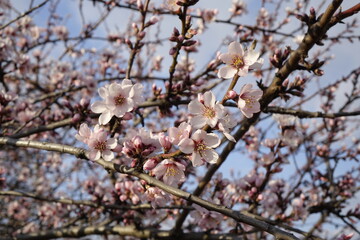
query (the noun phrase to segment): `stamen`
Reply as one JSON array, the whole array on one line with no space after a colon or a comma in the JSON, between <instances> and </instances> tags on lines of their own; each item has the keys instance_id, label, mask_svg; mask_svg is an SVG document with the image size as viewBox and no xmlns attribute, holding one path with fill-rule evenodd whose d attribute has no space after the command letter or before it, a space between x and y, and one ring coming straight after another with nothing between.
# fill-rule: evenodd
<instances>
[{"instance_id":1,"label":"stamen","mask_svg":"<svg viewBox=\"0 0 360 240\"><path fill-rule=\"evenodd\" d=\"M238 56L234 56L232 60L232 64L231 65L235 68L239 69L243 67L244 66L244 62L242 57Z\"/></svg>"},{"instance_id":2,"label":"stamen","mask_svg":"<svg viewBox=\"0 0 360 240\"><path fill-rule=\"evenodd\" d=\"M122 105L125 101L125 98L121 95L117 95L119 96L114 97L114 101L116 106Z\"/></svg>"},{"instance_id":3,"label":"stamen","mask_svg":"<svg viewBox=\"0 0 360 240\"><path fill-rule=\"evenodd\" d=\"M100 151L102 151L106 150L106 141L101 141L103 142L97 142L94 148Z\"/></svg>"},{"instance_id":4,"label":"stamen","mask_svg":"<svg viewBox=\"0 0 360 240\"><path fill-rule=\"evenodd\" d=\"M214 118L216 114L214 110L214 109L207 107L205 107L205 109L203 113L203 117L204 116L208 118Z\"/></svg>"}]
</instances>

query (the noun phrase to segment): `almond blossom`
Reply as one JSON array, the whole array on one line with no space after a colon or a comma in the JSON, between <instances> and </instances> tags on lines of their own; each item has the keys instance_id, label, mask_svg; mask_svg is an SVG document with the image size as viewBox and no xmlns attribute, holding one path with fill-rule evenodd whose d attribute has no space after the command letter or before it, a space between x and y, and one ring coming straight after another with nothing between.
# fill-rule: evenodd
<instances>
[{"instance_id":1,"label":"almond blossom","mask_svg":"<svg viewBox=\"0 0 360 240\"><path fill-rule=\"evenodd\" d=\"M149 187L142 196L142 201L150 201L152 207L155 208L158 206L165 206L168 201L169 203L170 199L169 195L162 190L156 187Z\"/></svg>"},{"instance_id":2,"label":"almond blossom","mask_svg":"<svg viewBox=\"0 0 360 240\"><path fill-rule=\"evenodd\" d=\"M138 84L133 85L129 79L125 79L120 83L113 83L99 88L98 92L100 96L105 101L97 101L92 104L91 110L96 113L101 113L99 120L99 124L104 125L110 121L113 116L120 118L124 116L128 112L132 111L138 104L142 102L142 98L143 86L137 83Z\"/></svg>"},{"instance_id":3,"label":"almond blossom","mask_svg":"<svg viewBox=\"0 0 360 240\"><path fill-rule=\"evenodd\" d=\"M156 166L152 171L153 174L159 179L163 179L163 181L167 184L171 186L176 186L181 182L185 181L185 176L184 172L186 167L182 164L178 162L169 159L165 159Z\"/></svg>"},{"instance_id":4,"label":"almond blossom","mask_svg":"<svg viewBox=\"0 0 360 240\"><path fill-rule=\"evenodd\" d=\"M235 138L230 134L232 128L234 128L237 124L238 122L232 116L227 109L225 109L225 113L224 115L219 121L217 126L219 131L221 131L227 139L231 141L236 142Z\"/></svg>"},{"instance_id":5,"label":"almond blossom","mask_svg":"<svg viewBox=\"0 0 360 240\"><path fill-rule=\"evenodd\" d=\"M170 127L168 130L169 138L171 143L175 145L178 145L181 140L189 138L190 132L191 134L191 129L192 129L190 124L185 122L183 122L177 127Z\"/></svg>"},{"instance_id":6,"label":"almond blossom","mask_svg":"<svg viewBox=\"0 0 360 240\"><path fill-rule=\"evenodd\" d=\"M201 128L207 124L211 127L215 127L218 122L223 116L225 112L222 104L216 102L215 95L210 91L206 91L203 95L199 94L197 99L191 101L188 106L189 113L194 116L190 119L190 125L197 129Z\"/></svg>"},{"instance_id":7,"label":"almond blossom","mask_svg":"<svg viewBox=\"0 0 360 240\"><path fill-rule=\"evenodd\" d=\"M260 53L253 50L249 49L245 51L240 43L236 42L233 42L229 44L228 53L220 54L219 58L227 65L219 69L218 76L220 78L224 78L226 79L234 77L235 74L238 74L240 76L246 76L249 70L256 70L260 69L264 61L261 57L259 60Z\"/></svg>"},{"instance_id":8,"label":"almond blossom","mask_svg":"<svg viewBox=\"0 0 360 240\"><path fill-rule=\"evenodd\" d=\"M252 89L252 84L245 84L242 88L239 95L238 103L238 107L245 116L245 117L250 118L252 117L254 113L260 112L260 106L259 99L262 97L263 93L261 90L257 89Z\"/></svg>"},{"instance_id":9,"label":"almond blossom","mask_svg":"<svg viewBox=\"0 0 360 240\"><path fill-rule=\"evenodd\" d=\"M200 166L207 162L212 164L216 163L219 156L217 152L213 149L219 146L221 141L217 135L213 133L208 133L202 129L198 129L197 131L192 134L191 138L184 139L179 143L179 147L182 152L187 154L191 154L191 160L194 167Z\"/></svg>"},{"instance_id":10,"label":"almond blossom","mask_svg":"<svg viewBox=\"0 0 360 240\"><path fill-rule=\"evenodd\" d=\"M195 204L193 205L196 210L196 211L191 212L190 215L194 219L198 226L204 229L208 230L212 229L216 229L222 221L223 220L223 216L219 213L218 212L210 211L198 205Z\"/></svg>"},{"instance_id":11,"label":"almond blossom","mask_svg":"<svg viewBox=\"0 0 360 240\"><path fill-rule=\"evenodd\" d=\"M96 125L93 132L91 130L86 123L82 123L80 127L79 132L75 137L79 140L89 145L90 149L89 155L89 159L94 161L98 160L102 158L107 161L111 161L114 157L114 153L110 150L117 148L117 143L116 139L112 138L107 139L107 133L98 125Z\"/></svg>"}]
</instances>

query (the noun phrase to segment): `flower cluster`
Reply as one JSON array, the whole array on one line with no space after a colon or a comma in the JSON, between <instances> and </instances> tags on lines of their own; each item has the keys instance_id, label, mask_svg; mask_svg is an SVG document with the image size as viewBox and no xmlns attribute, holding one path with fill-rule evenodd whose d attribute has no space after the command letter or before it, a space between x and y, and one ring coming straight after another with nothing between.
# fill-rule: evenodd
<instances>
[{"instance_id":1,"label":"flower cluster","mask_svg":"<svg viewBox=\"0 0 360 240\"><path fill-rule=\"evenodd\" d=\"M231 136L229 132L231 128L232 128L237 124L236 120L232 118L229 112L223 105L216 101L215 95L210 91L208 91L203 94L198 94L198 97L190 102L188 106L188 111L192 117L189 121L190 125L195 129L199 129L207 125L213 128L217 128L220 131L231 141L235 141L235 139Z\"/></svg>"},{"instance_id":2,"label":"flower cluster","mask_svg":"<svg viewBox=\"0 0 360 240\"><path fill-rule=\"evenodd\" d=\"M120 83L112 83L99 88L98 92L103 101L98 101L94 102L91 106L91 110L96 113L101 113L99 120L99 124L104 125L110 121L113 116L120 118L124 117L125 114L133 110L139 104L143 101L143 97L142 93L143 91L143 87L141 84L137 83L133 85L129 79L125 79Z\"/></svg>"}]
</instances>

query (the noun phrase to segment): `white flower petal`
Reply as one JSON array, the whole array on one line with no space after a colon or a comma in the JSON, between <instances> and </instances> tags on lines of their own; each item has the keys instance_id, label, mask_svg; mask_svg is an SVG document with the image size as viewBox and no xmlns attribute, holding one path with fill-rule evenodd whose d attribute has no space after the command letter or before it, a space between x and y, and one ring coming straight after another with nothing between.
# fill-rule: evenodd
<instances>
[{"instance_id":1,"label":"white flower petal","mask_svg":"<svg viewBox=\"0 0 360 240\"><path fill-rule=\"evenodd\" d=\"M207 121L207 118L203 116L199 115L197 115L190 119L190 123L193 128L197 129L201 128L206 125Z\"/></svg>"},{"instance_id":2,"label":"white flower petal","mask_svg":"<svg viewBox=\"0 0 360 240\"><path fill-rule=\"evenodd\" d=\"M183 153L188 154L193 153L195 145L193 140L192 140L188 138L186 139L181 140L179 144L179 148Z\"/></svg>"},{"instance_id":3,"label":"white flower petal","mask_svg":"<svg viewBox=\"0 0 360 240\"><path fill-rule=\"evenodd\" d=\"M111 161L114 157L114 153L109 150L106 150L102 152L102 158L106 161Z\"/></svg>"},{"instance_id":4,"label":"white flower petal","mask_svg":"<svg viewBox=\"0 0 360 240\"><path fill-rule=\"evenodd\" d=\"M203 96L204 100L204 105L208 107L214 108L216 99L214 94L210 91L206 91L208 92L205 92Z\"/></svg>"},{"instance_id":5,"label":"white flower petal","mask_svg":"<svg viewBox=\"0 0 360 240\"><path fill-rule=\"evenodd\" d=\"M204 141L205 145L206 145L212 148L215 148L219 146L221 142L220 138L215 134L213 133L207 133L205 139L204 137Z\"/></svg>"},{"instance_id":6,"label":"white flower petal","mask_svg":"<svg viewBox=\"0 0 360 240\"><path fill-rule=\"evenodd\" d=\"M196 99L195 99L191 101L188 106L188 110L190 114L198 115L203 113L204 109L205 108L203 104L201 103Z\"/></svg>"},{"instance_id":7,"label":"white flower petal","mask_svg":"<svg viewBox=\"0 0 360 240\"><path fill-rule=\"evenodd\" d=\"M104 87L100 87L98 90L98 92L101 98L106 99L106 97L108 94L108 92L106 88Z\"/></svg>"},{"instance_id":8,"label":"white flower petal","mask_svg":"<svg viewBox=\"0 0 360 240\"><path fill-rule=\"evenodd\" d=\"M260 70L264 62L264 59L261 58L256 61L256 62L249 66L249 69L258 70Z\"/></svg>"},{"instance_id":9,"label":"white flower petal","mask_svg":"<svg viewBox=\"0 0 360 240\"><path fill-rule=\"evenodd\" d=\"M225 66L221 68L220 68L218 72L218 77L221 78L227 79L230 78L234 77L235 73L236 75L237 69L234 68L230 66Z\"/></svg>"},{"instance_id":10,"label":"white flower petal","mask_svg":"<svg viewBox=\"0 0 360 240\"><path fill-rule=\"evenodd\" d=\"M219 59L223 61L225 64L229 65L233 63L233 58L237 56L236 55L229 53L223 53L225 54L221 54L219 57Z\"/></svg>"},{"instance_id":11,"label":"white flower petal","mask_svg":"<svg viewBox=\"0 0 360 240\"><path fill-rule=\"evenodd\" d=\"M207 149L203 152L203 156L205 160L209 163L213 164L216 163L219 157L218 153L215 150L211 149Z\"/></svg>"},{"instance_id":12,"label":"white flower petal","mask_svg":"<svg viewBox=\"0 0 360 240\"><path fill-rule=\"evenodd\" d=\"M111 138L107 140L107 146L109 149L113 149L116 148L117 144L117 140L113 138Z\"/></svg>"},{"instance_id":13,"label":"white flower petal","mask_svg":"<svg viewBox=\"0 0 360 240\"><path fill-rule=\"evenodd\" d=\"M95 113L101 113L107 110L107 108L105 102L101 101L98 101L94 102L91 106L91 110Z\"/></svg>"},{"instance_id":14,"label":"white flower petal","mask_svg":"<svg viewBox=\"0 0 360 240\"><path fill-rule=\"evenodd\" d=\"M228 52L233 54L237 54L241 56L244 56L244 51L242 45L239 43L234 41L230 43L228 48Z\"/></svg>"},{"instance_id":15,"label":"white flower petal","mask_svg":"<svg viewBox=\"0 0 360 240\"><path fill-rule=\"evenodd\" d=\"M260 52L257 52L253 50L248 50L245 55L244 58L245 64L249 66L255 63L258 59L260 55Z\"/></svg>"},{"instance_id":16,"label":"white flower petal","mask_svg":"<svg viewBox=\"0 0 360 240\"><path fill-rule=\"evenodd\" d=\"M109 112L111 111L106 110L108 111L105 111L100 115L99 120L99 124L101 125L105 125L110 122L111 119L113 115Z\"/></svg>"},{"instance_id":17,"label":"white flower petal","mask_svg":"<svg viewBox=\"0 0 360 240\"><path fill-rule=\"evenodd\" d=\"M203 162L202 158L199 153L194 152L192 155L192 156L191 160L194 167L196 167L200 166L204 164L204 160Z\"/></svg>"}]
</instances>

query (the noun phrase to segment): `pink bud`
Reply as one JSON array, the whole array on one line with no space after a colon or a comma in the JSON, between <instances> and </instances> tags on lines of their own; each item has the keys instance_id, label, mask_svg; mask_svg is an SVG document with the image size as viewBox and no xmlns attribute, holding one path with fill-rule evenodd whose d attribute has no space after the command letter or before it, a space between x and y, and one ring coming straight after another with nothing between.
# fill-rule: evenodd
<instances>
[{"instance_id":1,"label":"pink bud","mask_svg":"<svg viewBox=\"0 0 360 240\"><path fill-rule=\"evenodd\" d=\"M164 136L166 135L163 133L161 135L160 133L159 139L160 143L164 149L166 151L164 152L168 152L171 149L172 145L168 136Z\"/></svg>"},{"instance_id":2,"label":"pink bud","mask_svg":"<svg viewBox=\"0 0 360 240\"><path fill-rule=\"evenodd\" d=\"M141 137L137 136L133 138L132 141L134 145L135 148L138 149L142 149L144 145L143 144Z\"/></svg>"},{"instance_id":3,"label":"pink bud","mask_svg":"<svg viewBox=\"0 0 360 240\"><path fill-rule=\"evenodd\" d=\"M170 49L169 54L170 55L174 55L177 51L178 50L174 47Z\"/></svg>"},{"instance_id":4,"label":"pink bud","mask_svg":"<svg viewBox=\"0 0 360 240\"><path fill-rule=\"evenodd\" d=\"M133 114L129 112L126 112L123 117L122 119L125 120L131 120L133 118Z\"/></svg>"},{"instance_id":5,"label":"pink bud","mask_svg":"<svg viewBox=\"0 0 360 240\"><path fill-rule=\"evenodd\" d=\"M146 33L147 32L141 31L143 32L139 32L138 35L139 38L142 39L145 37Z\"/></svg>"},{"instance_id":6,"label":"pink bud","mask_svg":"<svg viewBox=\"0 0 360 240\"><path fill-rule=\"evenodd\" d=\"M149 24L154 24L158 22L159 20L160 19L156 16L152 16L149 20Z\"/></svg>"},{"instance_id":7,"label":"pink bud","mask_svg":"<svg viewBox=\"0 0 360 240\"><path fill-rule=\"evenodd\" d=\"M81 118L80 114L75 114L72 118L72 122L75 123L79 122L81 119Z\"/></svg>"},{"instance_id":8,"label":"pink bud","mask_svg":"<svg viewBox=\"0 0 360 240\"><path fill-rule=\"evenodd\" d=\"M143 169L149 171L156 167L158 163L158 161L157 160L152 158L152 159L147 160L143 166Z\"/></svg>"},{"instance_id":9,"label":"pink bud","mask_svg":"<svg viewBox=\"0 0 360 240\"><path fill-rule=\"evenodd\" d=\"M289 79L287 77L287 80L286 78L282 84L282 86L286 88L287 87L289 83Z\"/></svg>"},{"instance_id":10,"label":"pink bud","mask_svg":"<svg viewBox=\"0 0 360 240\"><path fill-rule=\"evenodd\" d=\"M231 91L228 91L227 95L228 99L233 99L237 97L237 93L233 90L229 90Z\"/></svg>"}]
</instances>

